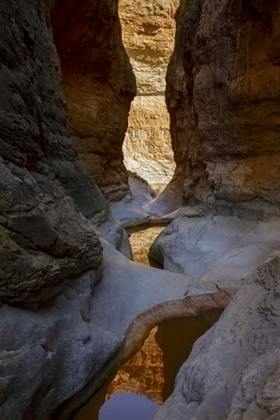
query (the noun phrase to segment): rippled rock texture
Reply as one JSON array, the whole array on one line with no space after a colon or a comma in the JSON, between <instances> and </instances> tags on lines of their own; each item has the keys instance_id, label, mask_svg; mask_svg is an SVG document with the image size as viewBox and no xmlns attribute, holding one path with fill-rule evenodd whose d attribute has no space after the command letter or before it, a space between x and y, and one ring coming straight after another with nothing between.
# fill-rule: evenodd
<instances>
[{"instance_id":1,"label":"rippled rock texture","mask_svg":"<svg viewBox=\"0 0 280 420\"><path fill-rule=\"evenodd\" d=\"M169 128L170 122L165 103L165 76L168 63L173 48L175 36L175 24L174 15L180 0L170 0L166 1L158 0L151 2L147 0L119 0L119 10L122 27L123 41L137 79L137 96L133 101L129 119L129 125L124 146L125 163L127 167L151 183L166 183L171 179L175 167Z\"/></svg>"},{"instance_id":2,"label":"rippled rock texture","mask_svg":"<svg viewBox=\"0 0 280 420\"><path fill-rule=\"evenodd\" d=\"M278 257L262 266L246 279L246 283L238 292L226 309L217 324L196 342L187 361L180 370L176 380L175 391L156 416L156 420L181 420L185 419L200 420L276 420L280 418L280 349L280 261Z\"/></svg>"},{"instance_id":3,"label":"rippled rock texture","mask_svg":"<svg viewBox=\"0 0 280 420\"><path fill-rule=\"evenodd\" d=\"M98 1L80 0L57 0L51 14L54 38L61 64L63 92L67 105L70 130L76 149L86 168L92 180L100 187L106 198L110 201L115 201L124 197L129 190L127 173L123 163L122 145L127 127L127 119L131 101L136 93L135 78L128 57L122 44L120 22L118 16L118 2L107 0Z\"/></svg>"},{"instance_id":4,"label":"rippled rock texture","mask_svg":"<svg viewBox=\"0 0 280 420\"><path fill-rule=\"evenodd\" d=\"M280 200L279 155L280 150L279 129L280 68L279 1L252 0L220 1L209 0L199 1L182 1L177 16L177 28L176 47L169 66L167 80L167 101L171 119L171 132L177 170L185 171L184 195L185 201L190 203L205 202L229 207L252 200L256 201L256 207L266 204L278 205Z\"/></svg>"}]
</instances>

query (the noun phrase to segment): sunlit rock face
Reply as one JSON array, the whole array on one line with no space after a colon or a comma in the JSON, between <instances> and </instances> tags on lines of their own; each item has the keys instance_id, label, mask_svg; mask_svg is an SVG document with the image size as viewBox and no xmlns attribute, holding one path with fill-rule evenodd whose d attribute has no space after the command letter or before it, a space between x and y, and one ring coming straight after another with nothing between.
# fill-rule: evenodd
<instances>
[{"instance_id":1,"label":"sunlit rock face","mask_svg":"<svg viewBox=\"0 0 280 420\"><path fill-rule=\"evenodd\" d=\"M217 1L188 1L182 0L177 17L177 29L176 46L168 70L167 99L168 107L171 117L171 131L176 163L184 171L186 165L184 192L186 202L204 202L220 204L228 207L252 200L258 201L262 207L265 203L278 204L280 199L279 156L280 151L279 122L280 110L279 106L280 90L279 80L280 74L279 1L275 0L268 2L264 0L232 1L227 0Z\"/></svg>"},{"instance_id":2,"label":"sunlit rock face","mask_svg":"<svg viewBox=\"0 0 280 420\"><path fill-rule=\"evenodd\" d=\"M68 111L68 121L76 149L84 164L92 180L100 187L106 198L110 201L118 200L124 197L129 190L127 173L123 163L122 145L127 127L127 119L131 101L136 93L135 78L121 39L121 29L118 14L118 2L107 0L98 1L78 0L57 0L52 11L52 24L55 43L61 64L63 91Z\"/></svg>"},{"instance_id":3,"label":"sunlit rock face","mask_svg":"<svg viewBox=\"0 0 280 420\"><path fill-rule=\"evenodd\" d=\"M139 0L131 2L130 0L119 0L119 11L122 27L122 33L124 44L130 59L137 81L137 96L133 101L129 119L129 125L123 149L127 168L135 172L151 183L166 183L171 179L175 167L169 128L170 122L165 103L165 76L168 62L174 46L175 30L175 24L174 15L180 0L158 0L151 2L147 0Z\"/></svg>"}]
</instances>

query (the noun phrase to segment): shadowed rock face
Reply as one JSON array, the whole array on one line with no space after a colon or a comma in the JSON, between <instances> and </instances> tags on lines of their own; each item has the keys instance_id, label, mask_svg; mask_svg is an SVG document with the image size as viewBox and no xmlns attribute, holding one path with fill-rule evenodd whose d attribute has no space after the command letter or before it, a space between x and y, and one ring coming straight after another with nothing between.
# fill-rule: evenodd
<instances>
[{"instance_id":1,"label":"shadowed rock face","mask_svg":"<svg viewBox=\"0 0 280 420\"><path fill-rule=\"evenodd\" d=\"M184 197L187 203L197 202L240 203L255 199L277 205L280 199L279 166L280 161L279 122L280 75L279 34L279 1L254 0L218 1L211 0L189 1L182 0L177 16L177 34L175 50L168 69L167 103L171 118L171 132L176 163L183 172L186 164Z\"/></svg>"},{"instance_id":2,"label":"shadowed rock face","mask_svg":"<svg viewBox=\"0 0 280 420\"><path fill-rule=\"evenodd\" d=\"M136 93L135 78L121 39L121 29L118 14L118 2L107 0L98 1L80 0L57 0L51 14L54 38L61 64L64 97L67 103L68 115L68 121L76 149L84 164L92 180L99 185L106 198L111 201L123 198L129 190L127 173L123 163L122 145L127 127L127 119L131 101Z\"/></svg>"},{"instance_id":3,"label":"shadowed rock face","mask_svg":"<svg viewBox=\"0 0 280 420\"><path fill-rule=\"evenodd\" d=\"M3 0L0 6L0 55L1 59L0 78L1 101L0 107L0 299L5 302L16 303L41 299L38 295L44 287L48 288L46 296L59 291L49 286L61 285L63 279L81 272L89 268L95 269L100 265L102 257L101 245L94 232L93 228L79 211L89 217L107 208L99 190L91 184L75 152L66 127L66 115L60 88L59 65L52 39L51 29L47 22L48 12L43 1L36 2L36 7L31 0L11 1Z\"/></svg>"}]
</instances>

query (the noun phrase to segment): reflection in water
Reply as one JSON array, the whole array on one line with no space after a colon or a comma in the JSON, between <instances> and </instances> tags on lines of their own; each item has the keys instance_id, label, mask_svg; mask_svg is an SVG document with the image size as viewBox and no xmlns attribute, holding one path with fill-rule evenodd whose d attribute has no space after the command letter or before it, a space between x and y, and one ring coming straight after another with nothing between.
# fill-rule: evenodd
<instances>
[{"instance_id":1,"label":"reflection in water","mask_svg":"<svg viewBox=\"0 0 280 420\"><path fill-rule=\"evenodd\" d=\"M155 337L158 330L158 326L151 331L149 336L146 340L142 348L127 362L123 365L109 386L107 393L107 398L111 398L114 393L125 393L132 392L135 394L147 397L158 405L163 403L161 392L164 384L163 369L163 352L161 348L158 344Z\"/></svg>"},{"instance_id":2,"label":"reflection in water","mask_svg":"<svg viewBox=\"0 0 280 420\"><path fill-rule=\"evenodd\" d=\"M101 408L99 414L99 420L139 420L152 419L154 415L158 409L157 405L146 398L132 393L124 394L117 393L113 395L112 399L107 401Z\"/></svg>"},{"instance_id":3,"label":"reflection in water","mask_svg":"<svg viewBox=\"0 0 280 420\"><path fill-rule=\"evenodd\" d=\"M132 249L134 261L141 264L150 265L148 257L149 249L156 238L166 226L156 226L152 227L149 227L143 230L143 227L128 229L127 231Z\"/></svg>"},{"instance_id":4,"label":"reflection in water","mask_svg":"<svg viewBox=\"0 0 280 420\"><path fill-rule=\"evenodd\" d=\"M222 310L212 310L198 317L180 318L166 321L152 330L142 348L127 362L121 368L115 377L108 381L98 393L81 409L74 416L74 420L152 420L156 410L172 393L177 372L189 355L195 341L207 331L218 319L221 314ZM136 412L139 417L134 417ZM139 405L142 407L140 412Z\"/></svg>"}]
</instances>

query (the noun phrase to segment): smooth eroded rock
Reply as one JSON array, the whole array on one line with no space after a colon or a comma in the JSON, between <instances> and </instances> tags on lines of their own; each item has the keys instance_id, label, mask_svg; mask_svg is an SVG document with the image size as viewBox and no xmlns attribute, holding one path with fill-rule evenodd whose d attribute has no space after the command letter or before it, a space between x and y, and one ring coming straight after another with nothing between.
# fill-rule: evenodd
<instances>
[{"instance_id":1,"label":"smooth eroded rock","mask_svg":"<svg viewBox=\"0 0 280 420\"><path fill-rule=\"evenodd\" d=\"M178 217L158 236L150 249L149 256L163 266L165 270L184 274L193 279L205 281L214 281L222 287L237 287L241 285L244 278L271 256L280 254L279 236L280 232L280 220L275 218L268 221L255 221L229 216L218 216L195 217L195 212L191 217L187 215Z\"/></svg>"},{"instance_id":2,"label":"smooth eroded rock","mask_svg":"<svg viewBox=\"0 0 280 420\"><path fill-rule=\"evenodd\" d=\"M280 401L279 397L280 371L280 259L275 258L263 265L247 278L245 283L237 293L222 315L220 319L204 336L197 340L190 356L177 375L175 389L172 395L156 415L155 420L183 420L187 419L198 420L276 420L280 418Z\"/></svg>"}]
</instances>

